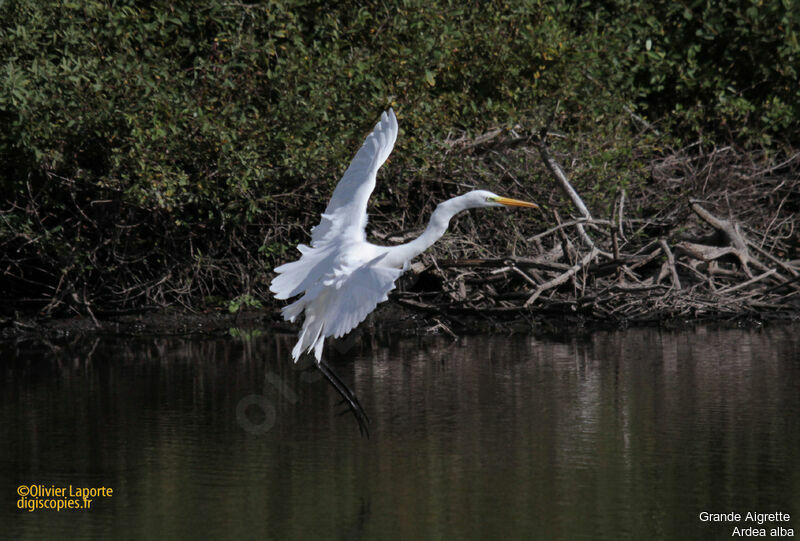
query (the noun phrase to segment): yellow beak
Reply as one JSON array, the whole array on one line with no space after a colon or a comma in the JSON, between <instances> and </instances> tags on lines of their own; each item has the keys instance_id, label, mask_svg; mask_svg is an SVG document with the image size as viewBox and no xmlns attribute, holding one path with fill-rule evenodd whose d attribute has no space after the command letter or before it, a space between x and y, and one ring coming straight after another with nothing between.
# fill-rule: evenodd
<instances>
[{"instance_id":1,"label":"yellow beak","mask_svg":"<svg viewBox=\"0 0 800 541\"><path fill-rule=\"evenodd\" d=\"M503 197L495 197L495 202L508 206L513 206L531 208L539 208L538 204L523 201L515 199Z\"/></svg>"}]
</instances>

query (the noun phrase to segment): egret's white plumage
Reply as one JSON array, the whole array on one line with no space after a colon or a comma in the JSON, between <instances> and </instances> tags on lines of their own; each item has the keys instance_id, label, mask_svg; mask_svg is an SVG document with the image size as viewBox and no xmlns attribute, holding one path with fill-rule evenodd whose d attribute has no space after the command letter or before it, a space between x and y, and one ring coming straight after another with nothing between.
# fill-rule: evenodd
<instances>
[{"instance_id":1,"label":"egret's white plumage","mask_svg":"<svg viewBox=\"0 0 800 541\"><path fill-rule=\"evenodd\" d=\"M299 299L282 309L283 318L293 322L304 313L304 322L292 354L295 361L305 352L314 351L317 362L321 362L324 339L330 336L341 337L361 323L377 304L386 300L397 279L407 267L409 261L424 251L444 234L452 217L459 212L469 208L499 206L537 207L535 204L502 197L479 189L438 204L423 235L408 243L392 247L374 245L366 241L367 202L375 186L377 172L391 152L398 134L398 125L393 110L389 109L381 118L358 152L336 187L319 224L312 229L311 245L299 245L300 259L277 267L270 288L277 299L286 299L300 295Z\"/></svg>"}]
</instances>

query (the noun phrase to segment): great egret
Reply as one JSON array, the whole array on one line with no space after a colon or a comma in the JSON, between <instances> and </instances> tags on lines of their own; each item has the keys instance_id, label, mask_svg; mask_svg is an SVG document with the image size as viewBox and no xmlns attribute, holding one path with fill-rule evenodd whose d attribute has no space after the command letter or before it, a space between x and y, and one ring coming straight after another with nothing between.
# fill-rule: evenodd
<instances>
[{"instance_id":1,"label":"great egret","mask_svg":"<svg viewBox=\"0 0 800 541\"><path fill-rule=\"evenodd\" d=\"M434 211L424 232L415 240L396 246L380 246L367 242L365 233L368 200L375 186L377 171L390 155L398 133L397 119L391 108L385 112L358 152L336 187L319 224L311 230L311 245L299 244L300 259L281 265L274 269L278 275L271 282L270 289L278 300L303 295L297 300L282 309L282 316L293 323L303 313L305 317L292 356L295 362L306 352L314 352L316 364L347 401L354 412L363 431L366 418L355 396L322 361L324 338L344 336L365 319L395 286L395 281L408 267L410 261L437 241L446 231L451 218L461 211L472 208L513 206L537 208L536 204L500 196L485 190L475 190L440 203Z\"/></svg>"}]
</instances>

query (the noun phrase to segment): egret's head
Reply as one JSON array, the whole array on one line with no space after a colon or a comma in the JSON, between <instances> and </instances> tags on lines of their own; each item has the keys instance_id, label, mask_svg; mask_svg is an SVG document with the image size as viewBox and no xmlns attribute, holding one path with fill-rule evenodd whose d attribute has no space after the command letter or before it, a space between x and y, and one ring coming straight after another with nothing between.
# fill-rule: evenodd
<instances>
[{"instance_id":1,"label":"egret's head","mask_svg":"<svg viewBox=\"0 0 800 541\"><path fill-rule=\"evenodd\" d=\"M508 207L513 206L531 208L539 208L537 204L509 198L503 197L485 190L475 190L467 193L464 197L469 198L470 206L477 207Z\"/></svg>"}]
</instances>

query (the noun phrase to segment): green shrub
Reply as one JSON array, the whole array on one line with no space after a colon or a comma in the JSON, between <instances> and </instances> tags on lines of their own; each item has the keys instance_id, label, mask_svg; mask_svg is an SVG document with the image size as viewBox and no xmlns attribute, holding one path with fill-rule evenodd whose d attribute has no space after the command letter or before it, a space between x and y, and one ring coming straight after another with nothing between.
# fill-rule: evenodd
<instances>
[{"instance_id":1,"label":"green shrub","mask_svg":"<svg viewBox=\"0 0 800 541\"><path fill-rule=\"evenodd\" d=\"M596 11L599 18L611 22L599 37L608 47L608 62L600 73L615 86L632 96L641 110L651 119L663 121L665 127L684 140L702 132L713 138L745 144L771 144L773 140L796 143L800 114L800 4L791 0L774 1L746 0L719 2L708 0L689 2L640 2L632 0L612 0Z\"/></svg>"}]
</instances>

